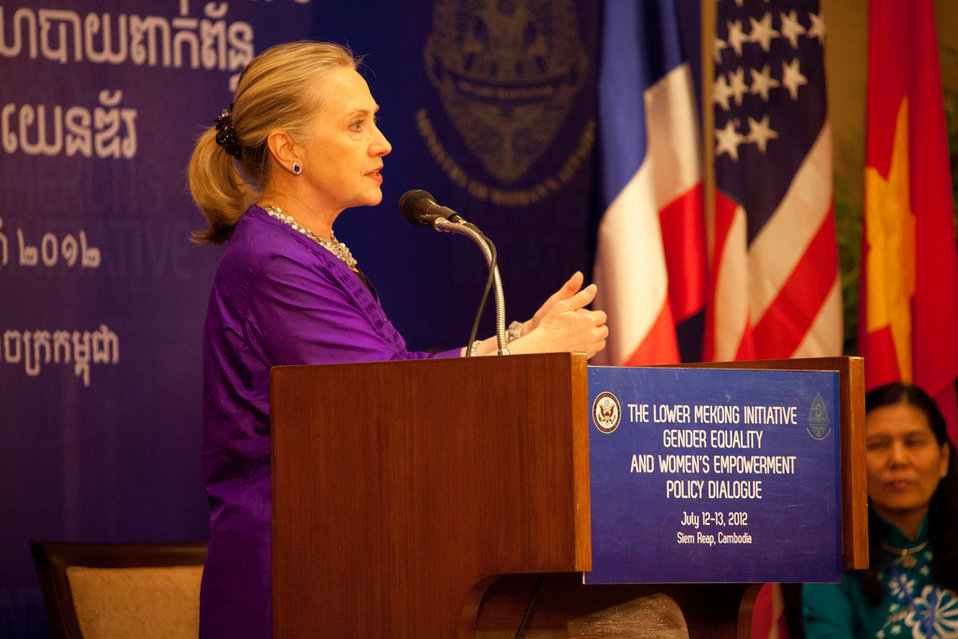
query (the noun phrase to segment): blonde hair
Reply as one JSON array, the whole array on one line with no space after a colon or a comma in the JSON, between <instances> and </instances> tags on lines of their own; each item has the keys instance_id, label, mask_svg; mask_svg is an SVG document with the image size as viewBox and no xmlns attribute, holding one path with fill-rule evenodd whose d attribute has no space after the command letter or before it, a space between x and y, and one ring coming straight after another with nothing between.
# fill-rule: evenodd
<instances>
[{"instance_id":1,"label":"blonde hair","mask_svg":"<svg viewBox=\"0 0 958 639\"><path fill-rule=\"evenodd\" d=\"M322 104L322 93L314 89L317 79L329 71L343 67L356 69L360 61L346 48L336 44L305 41L299 41L270 47L251 61L241 73L232 108L232 126L241 151L241 158L239 162L216 142L216 127L211 127L200 136L193 151L188 170L189 187L194 200L208 221L209 228L192 233L194 242L220 244L229 239L235 226L250 204L255 202L269 178L270 166L267 138L274 130L286 130L294 140L307 140L309 121Z\"/></svg>"}]
</instances>

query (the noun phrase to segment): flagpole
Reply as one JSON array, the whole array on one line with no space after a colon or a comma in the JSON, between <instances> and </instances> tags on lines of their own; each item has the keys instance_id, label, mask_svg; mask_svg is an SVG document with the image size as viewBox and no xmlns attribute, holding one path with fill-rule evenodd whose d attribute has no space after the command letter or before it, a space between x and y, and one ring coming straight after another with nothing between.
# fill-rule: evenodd
<instances>
[{"instance_id":1,"label":"flagpole","mask_svg":"<svg viewBox=\"0 0 958 639\"><path fill-rule=\"evenodd\" d=\"M714 128L714 114L712 109L714 62L712 55L717 12L715 0L701 0L701 81L702 85L701 96L702 132L701 130L703 167L703 195L705 219L706 249L706 264L711 266L714 241L714 188L715 184L713 132Z\"/></svg>"}]
</instances>

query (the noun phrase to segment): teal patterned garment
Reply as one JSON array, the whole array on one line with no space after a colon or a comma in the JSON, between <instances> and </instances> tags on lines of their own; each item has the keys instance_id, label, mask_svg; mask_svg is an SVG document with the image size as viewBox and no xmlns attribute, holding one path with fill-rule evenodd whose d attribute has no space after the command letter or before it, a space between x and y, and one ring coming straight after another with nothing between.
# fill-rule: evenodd
<instances>
[{"instance_id":1,"label":"teal patterned garment","mask_svg":"<svg viewBox=\"0 0 958 639\"><path fill-rule=\"evenodd\" d=\"M940 637L958 639L958 594L951 590L938 587L931 581L932 551L928 545L927 520L922 523L916 540L910 540L894 525L884 521L883 561L879 569L879 578L885 591L879 605L872 605L866 598L856 575L845 571L841 584L804 584L802 598L806 639L842 638L879 639ZM895 549L911 549L907 553Z\"/></svg>"}]
</instances>

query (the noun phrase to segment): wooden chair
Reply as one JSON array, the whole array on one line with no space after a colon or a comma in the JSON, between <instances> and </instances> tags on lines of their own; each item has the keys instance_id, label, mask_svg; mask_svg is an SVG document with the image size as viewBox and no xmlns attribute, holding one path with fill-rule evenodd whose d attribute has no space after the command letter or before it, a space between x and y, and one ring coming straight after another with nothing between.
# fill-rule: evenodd
<instances>
[{"instance_id":1,"label":"wooden chair","mask_svg":"<svg viewBox=\"0 0 958 639\"><path fill-rule=\"evenodd\" d=\"M199 624L199 588L207 547L205 542L159 543L148 544L78 543L30 541L30 547L38 573L52 633L56 639L94 639L112 637L164 638L197 637Z\"/></svg>"}]
</instances>

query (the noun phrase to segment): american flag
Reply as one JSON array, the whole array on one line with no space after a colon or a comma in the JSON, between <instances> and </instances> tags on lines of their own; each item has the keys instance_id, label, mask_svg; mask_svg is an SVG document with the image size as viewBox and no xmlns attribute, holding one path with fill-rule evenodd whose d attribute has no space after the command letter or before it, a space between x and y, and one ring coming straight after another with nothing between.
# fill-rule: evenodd
<instances>
[{"instance_id":1,"label":"american flag","mask_svg":"<svg viewBox=\"0 0 958 639\"><path fill-rule=\"evenodd\" d=\"M680 360L675 324L701 310L704 299L705 276L701 144L690 67L683 56L674 1L607 0L604 5L602 45L599 80L599 137L603 215L599 227L595 279L600 289L594 305L607 311L610 335L607 347L593 362L614 365L643 365L676 363Z\"/></svg>"},{"instance_id":2,"label":"american flag","mask_svg":"<svg viewBox=\"0 0 958 639\"><path fill-rule=\"evenodd\" d=\"M841 291L833 204L832 143L827 111L824 62L825 18L816 0L718 0L712 55L715 62L713 88L715 195L710 240L710 301L707 311L703 359L716 361L841 355L843 336ZM788 635L778 586L770 583L761 591L753 619L752 638L781 637Z\"/></svg>"},{"instance_id":3,"label":"american flag","mask_svg":"<svg viewBox=\"0 0 958 639\"><path fill-rule=\"evenodd\" d=\"M712 96L714 127L715 208L710 231L710 303L707 311L703 358L712 361L841 355L842 349L842 306L833 205L831 135L826 105L824 59L825 21L817 0L718 0L712 55L715 63Z\"/></svg>"}]
</instances>

